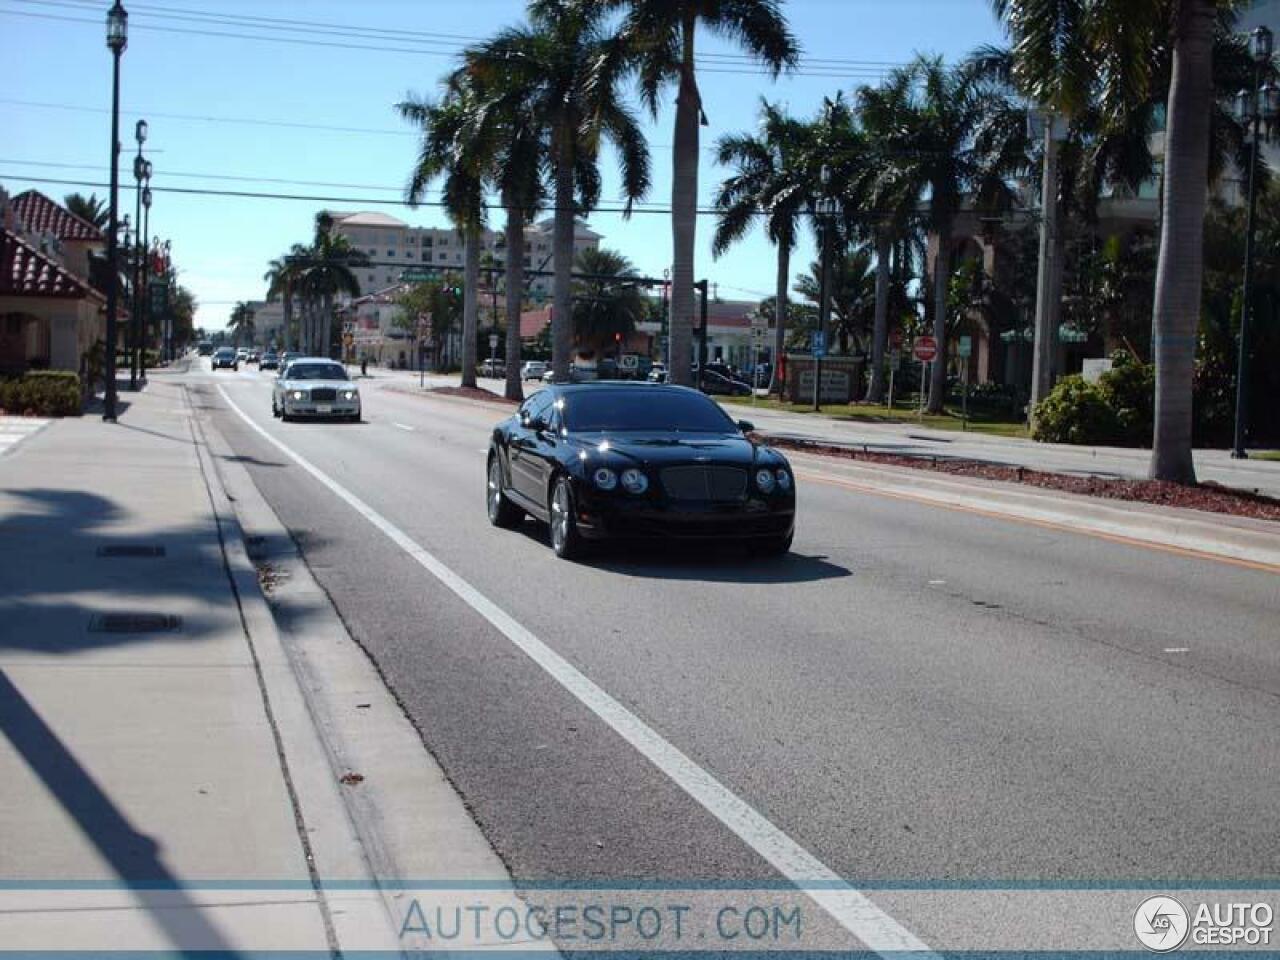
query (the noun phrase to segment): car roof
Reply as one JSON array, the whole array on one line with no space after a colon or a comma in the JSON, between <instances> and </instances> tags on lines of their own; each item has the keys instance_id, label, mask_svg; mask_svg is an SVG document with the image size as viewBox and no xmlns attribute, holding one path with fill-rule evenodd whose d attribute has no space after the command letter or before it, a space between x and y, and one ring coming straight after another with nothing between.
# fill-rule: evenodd
<instances>
[{"instance_id":1,"label":"car roof","mask_svg":"<svg viewBox=\"0 0 1280 960\"><path fill-rule=\"evenodd\" d=\"M594 381L549 384L547 388L566 393L573 393L593 390L604 387L624 389L639 393L644 392L652 393L663 392L682 392L705 397L701 391L688 387L671 384L660 384L647 381L627 380L598 380Z\"/></svg>"}]
</instances>

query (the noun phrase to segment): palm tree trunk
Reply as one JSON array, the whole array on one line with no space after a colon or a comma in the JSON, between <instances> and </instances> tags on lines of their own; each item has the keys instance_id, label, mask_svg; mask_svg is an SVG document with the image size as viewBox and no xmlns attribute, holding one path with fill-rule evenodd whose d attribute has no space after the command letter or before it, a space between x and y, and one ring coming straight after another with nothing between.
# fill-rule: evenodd
<instances>
[{"instance_id":1,"label":"palm tree trunk","mask_svg":"<svg viewBox=\"0 0 1280 960\"><path fill-rule=\"evenodd\" d=\"M888 333L888 304L890 281L890 260L892 245L891 237L885 229L876 233L876 277L874 323L872 342L871 375L867 398L870 403L881 403L885 388L885 355Z\"/></svg>"},{"instance_id":2,"label":"palm tree trunk","mask_svg":"<svg viewBox=\"0 0 1280 960\"><path fill-rule=\"evenodd\" d=\"M477 347L476 342L479 312L479 274L481 251L481 233L478 225L471 225L466 229L464 237L464 289L461 373L461 386L476 388Z\"/></svg>"},{"instance_id":3,"label":"palm tree trunk","mask_svg":"<svg viewBox=\"0 0 1280 960\"><path fill-rule=\"evenodd\" d=\"M283 341L283 350L287 352L291 349L291 335L293 312L293 302L291 293L286 290L283 299L284 322Z\"/></svg>"},{"instance_id":4,"label":"palm tree trunk","mask_svg":"<svg viewBox=\"0 0 1280 960\"><path fill-rule=\"evenodd\" d=\"M699 149L699 123L700 99L695 77L694 50L695 16L686 16L682 28L683 51L680 82L676 108L673 153L672 218L673 254L668 378L671 383L688 386L692 384L691 360L694 307L694 266Z\"/></svg>"},{"instance_id":5,"label":"palm tree trunk","mask_svg":"<svg viewBox=\"0 0 1280 960\"><path fill-rule=\"evenodd\" d=\"M778 244L778 253L775 298L775 329L770 390L781 395L783 388L781 376L781 362L784 354L788 317L788 296L791 249L790 244L784 240Z\"/></svg>"},{"instance_id":6,"label":"palm tree trunk","mask_svg":"<svg viewBox=\"0 0 1280 960\"><path fill-rule=\"evenodd\" d=\"M1150 471L1151 478L1187 484L1195 483L1192 443L1192 388L1196 340L1202 298L1203 238L1212 97L1212 60L1215 6L1212 0L1184 0L1178 6L1166 139L1165 183L1161 240L1156 281L1154 313L1156 375L1154 439Z\"/></svg>"},{"instance_id":7,"label":"palm tree trunk","mask_svg":"<svg viewBox=\"0 0 1280 960\"><path fill-rule=\"evenodd\" d=\"M929 388L928 413L942 413L945 399L947 365L946 334L947 304L951 267L950 263L952 238L950 223L939 230L937 238L938 246L933 269L934 291L934 335L937 345L937 356L933 363Z\"/></svg>"},{"instance_id":8,"label":"palm tree trunk","mask_svg":"<svg viewBox=\"0 0 1280 960\"><path fill-rule=\"evenodd\" d=\"M571 374L572 331L572 275L574 256L575 213L574 209L573 132L565 119L557 133L557 157L555 171L555 208L553 238L554 262L552 332L552 369L556 381L567 380Z\"/></svg>"},{"instance_id":9,"label":"palm tree trunk","mask_svg":"<svg viewBox=\"0 0 1280 960\"><path fill-rule=\"evenodd\" d=\"M519 402L523 400L523 392L521 374L521 319L524 285L524 212L519 206L513 205L507 209L506 234L506 320L507 328L506 351L506 376L505 395L507 399Z\"/></svg>"}]
</instances>

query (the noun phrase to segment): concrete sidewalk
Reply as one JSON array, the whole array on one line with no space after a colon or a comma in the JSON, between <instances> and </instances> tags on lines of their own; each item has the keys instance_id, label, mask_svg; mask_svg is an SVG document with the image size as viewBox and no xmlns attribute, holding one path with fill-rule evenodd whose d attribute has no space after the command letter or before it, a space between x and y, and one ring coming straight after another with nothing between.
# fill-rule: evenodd
<instances>
[{"instance_id":1,"label":"concrete sidewalk","mask_svg":"<svg viewBox=\"0 0 1280 960\"><path fill-rule=\"evenodd\" d=\"M320 751L306 755L305 734L282 729L298 712L268 694L284 658L248 631L250 597L230 573L228 516L220 516L182 385L155 374L143 393L124 392L117 425L89 416L50 423L0 460L0 701L0 943L7 949L306 950L326 954L356 932L362 942L396 947L377 893L354 895L337 905L318 883L316 843L337 875L359 880L360 851L328 771L303 802L298 784L315 775Z\"/></svg>"}]
</instances>

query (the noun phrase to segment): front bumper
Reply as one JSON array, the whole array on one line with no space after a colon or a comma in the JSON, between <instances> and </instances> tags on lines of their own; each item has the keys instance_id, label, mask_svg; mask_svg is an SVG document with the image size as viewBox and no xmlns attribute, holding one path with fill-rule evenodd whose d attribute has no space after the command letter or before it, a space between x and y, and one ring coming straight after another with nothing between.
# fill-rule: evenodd
<instances>
[{"instance_id":1,"label":"front bumper","mask_svg":"<svg viewBox=\"0 0 1280 960\"><path fill-rule=\"evenodd\" d=\"M607 494L594 491L579 497L577 523L579 533L586 539L604 539L730 541L783 538L793 533L795 522L795 498L779 496L751 496L742 501L728 502L696 501L673 501L647 497L634 497L623 493Z\"/></svg>"},{"instance_id":2,"label":"front bumper","mask_svg":"<svg viewBox=\"0 0 1280 960\"><path fill-rule=\"evenodd\" d=\"M319 403L308 400L298 400L286 399L283 408L286 415L290 416L337 417L346 417L357 415L361 412L361 406L359 400L350 401L339 400L323 403Z\"/></svg>"}]
</instances>

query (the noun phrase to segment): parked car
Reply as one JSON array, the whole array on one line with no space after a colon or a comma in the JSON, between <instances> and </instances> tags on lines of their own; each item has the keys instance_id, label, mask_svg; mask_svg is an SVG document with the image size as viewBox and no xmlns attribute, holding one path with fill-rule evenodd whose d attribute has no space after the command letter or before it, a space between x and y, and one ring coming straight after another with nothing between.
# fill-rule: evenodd
<instances>
[{"instance_id":1,"label":"parked car","mask_svg":"<svg viewBox=\"0 0 1280 960\"><path fill-rule=\"evenodd\" d=\"M361 418L361 403L358 388L350 380L343 365L329 359L304 357L294 360L281 370L273 387L272 414L286 421L301 417L336 417L358 422Z\"/></svg>"},{"instance_id":2,"label":"parked car","mask_svg":"<svg viewBox=\"0 0 1280 960\"><path fill-rule=\"evenodd\" d=\"M713 395L736 396L751 396L752 388L746 383L729 377L709 367L701 373L701 388L704 393Z\"/></svg>"},{"instance_id":3,"label":"parked car","mask_svg":"<svg viewBox=\"0 0 1280 960\"><path fill-rule=\"evenodd\" d=\"M667 379L667 371L664 363L654 363L651 368L647 376L647 380L652 383L665 383Z\"/></svg>"},{"instance_id":4,"label":"parked car","mask_svg":"<svg viewBox=\"0 0 1280 960\"><path fill-rule=\"evenodd\" d=\"M211 364L213 371L222 368L229 368L233 370L238 370L239 362L238 354L234 348L228 347L220 347L213 354Z\"/></svg>"},{"instance_id":5,"label":"parked car","mask_svg":"<svg viewBox=\"0 0 1280 960\"><path fill-rule=\"evenodd\" d=\"M522 365L521 372L521 378L523 381L534 380L540 380L547 371L548 365L545 361L535 360L531 360L526 362Z\"/></svg>"},{"instance_id":6,"label":"parked car","mask_svg":"<svg viewBox=\"0 0 1280 960\"><path fill-rule=\"evenodd\" d=\"M689 388L643 383L606 382L586 384L555 384L530 396L514 415L494 427L488 452L486 501L489 521L497 527L515 527L527 514L550 525L551 545L559 558L579 557L588 541L614 539L741 541L768 556L789 552L794 532L796 496L793 472L783 454L747 438L752 424L732 421L716 402Z\"/></svg>"},{"instance_id":7,"label":"parked car","mask_svg":"<svg viewBox=\"0 0 1280 960\"><path fill-rule=\"evenodd\" d=\"M494 358L487 358L480 365L480 376L499 378L505 377L506 373L505 360Z\"/></svg>"},{"instance_id":8,"label":"parked car","mask_svg":"<svg viewBox=\"0 0 1280 960\"><path fill-rule=\"evenodd\" d=\"M274 351L268 350L261 355L259 366L261 370L278 369L280 364L280 356Z\"/></svg>"}]
</instances>

